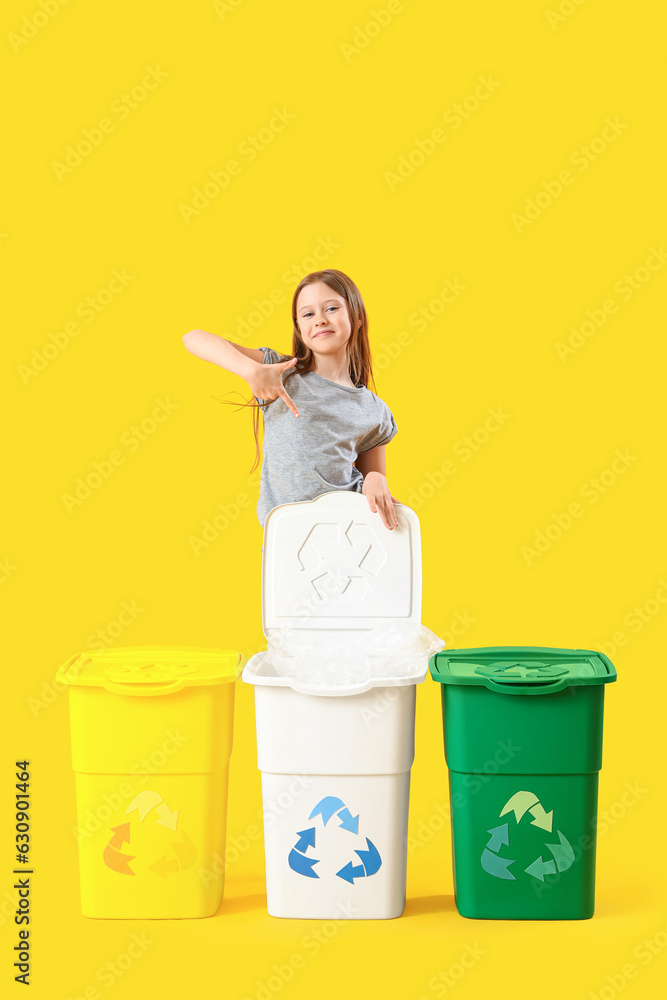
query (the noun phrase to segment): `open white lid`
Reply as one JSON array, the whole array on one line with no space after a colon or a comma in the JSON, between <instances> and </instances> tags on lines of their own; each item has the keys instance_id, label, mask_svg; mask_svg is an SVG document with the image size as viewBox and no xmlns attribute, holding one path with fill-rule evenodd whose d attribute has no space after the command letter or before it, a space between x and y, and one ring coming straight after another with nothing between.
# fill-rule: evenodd
<instances>
[{"instance_id":1,"label":"open white lid","mask_svg":"<svg viewBox=\"0 0 667 1000\"><path fill-rule=\"evenodd\" d=\"M362 493L338 490L322 494L313 500L279 505L270 511L265 521L262 566L262 624L265 637L275 628L295 628L354 631L368 629L397 620L420 623L422 591L420 522L415 512L404 504L394 503L398 525L391 530L384 525L379 512L371 512L368 500Z\"/></svg>"}]
</instances>

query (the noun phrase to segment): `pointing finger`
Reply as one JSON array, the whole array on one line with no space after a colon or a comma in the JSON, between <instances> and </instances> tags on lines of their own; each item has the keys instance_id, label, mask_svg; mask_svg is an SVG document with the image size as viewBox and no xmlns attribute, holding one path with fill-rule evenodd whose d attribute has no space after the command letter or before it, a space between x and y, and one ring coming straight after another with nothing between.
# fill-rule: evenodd
<instances>
[{"instance_id":1,"label":"pointing finger","mask_svg":"<svg viewBox=\"0 0 667 1000\"><path fill-rule=\"evenodd\" d=\"M283 399L288 407L298 419L299 416L296 406L287 393L284 389L279 392L279 396Z\"/></svg>"}]
</instances>

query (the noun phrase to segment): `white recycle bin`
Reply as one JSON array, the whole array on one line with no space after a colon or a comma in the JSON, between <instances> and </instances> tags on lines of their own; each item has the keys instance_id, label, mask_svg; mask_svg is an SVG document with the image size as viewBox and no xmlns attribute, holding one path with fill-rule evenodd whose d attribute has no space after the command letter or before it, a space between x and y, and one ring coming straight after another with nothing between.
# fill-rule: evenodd
<instances>
[{"instance_id":1,"label":"white recycle bin","mask_svg":"<svg viewBox=\"0 0 667 1000\"><path fill-rule=\"evenodd\" d=\"M429 662L418 676L373 679L348 686L318 686L278 675L269 662L267 650L250 657L241 679L255 686L258 763L262 776L268 914L275 917L328 919L339 918L383 919L400 917L405 907L410 770L413 762L416 685L425 679ZM357 635L361 644L371 628L399 622L421 623L421 548L419 518L408 506L396 504L398 525L389 531L362 494L336 490L306 502L277 505L265 521L262 569L263 633L268 639L273 629L316 629L321 638L339 639L343 632Z\"/></svg>"}]
</instances>

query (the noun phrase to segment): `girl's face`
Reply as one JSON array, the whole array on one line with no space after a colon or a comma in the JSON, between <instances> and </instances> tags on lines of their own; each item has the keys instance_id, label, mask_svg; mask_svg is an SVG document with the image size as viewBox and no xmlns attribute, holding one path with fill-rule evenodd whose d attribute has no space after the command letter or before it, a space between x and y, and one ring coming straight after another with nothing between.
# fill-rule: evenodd
<instances>
[{"instance_id":1,"label":"girl's face","mask_svg":"<svg viewBox=\"0 0 667 1000\"><path fill-rule=\"evenodd\" d=\"M351 325L346 300L325 283L320 281L304 286L298 296L296 313L298 325L304 344L316 353L321 354L334 353L345 346L351 335Z\"/></svg>"}]
</instances>

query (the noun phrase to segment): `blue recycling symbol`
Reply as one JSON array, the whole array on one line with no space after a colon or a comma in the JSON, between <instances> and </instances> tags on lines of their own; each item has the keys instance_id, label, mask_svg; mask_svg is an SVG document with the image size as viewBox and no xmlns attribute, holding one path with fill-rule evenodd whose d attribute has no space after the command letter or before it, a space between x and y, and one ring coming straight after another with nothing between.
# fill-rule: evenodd
<instances>
[{"instance_id":1,"label":"blue recycling symbol","mask_svg":"<svg viewBox=\"0 0 667 1000\"><path fill-rule=\"evenodd\" d=\"M315 826L297 832L298 840L290 852L288 858L289 867L298 874L310 878L320 878L314 870L314 866L322 860L306 854L310 848L315 849L317 830ZM366 837L366 850L355 849L354 853L359 857L360 865L351 860L335 873L338 877L354 885L356 879L373 876L380 868L382 864L380 853L373 842ZM340 821L339 828L358 835L359 815L353 816L340 798L333 796L326 796L320 800L311 812L308 818L321 817L324 828L335 814Z\"/></svg>"}]
</instances>

